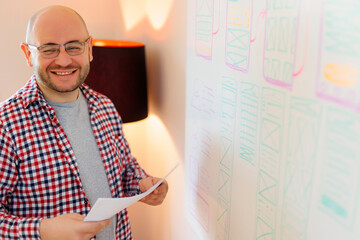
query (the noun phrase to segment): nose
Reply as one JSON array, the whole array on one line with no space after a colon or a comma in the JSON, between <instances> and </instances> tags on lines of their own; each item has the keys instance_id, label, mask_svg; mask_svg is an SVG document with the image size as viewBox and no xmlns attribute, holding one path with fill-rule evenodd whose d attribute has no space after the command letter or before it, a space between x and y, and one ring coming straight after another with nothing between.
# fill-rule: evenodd
<instances>
[{"instance_id":1,"label":"nose","mask_svg":"<svg viewBox=\"0 0 360 240\"><path fill-rule=\"evenodd\" d=\"M71 56L67 53L64 46L61 46L59 50L59 54L58 55L55 59L55 63L59 65L60 66L66 67L67 66L71 64L72 62Z\"/></svg>"}]
</instances>

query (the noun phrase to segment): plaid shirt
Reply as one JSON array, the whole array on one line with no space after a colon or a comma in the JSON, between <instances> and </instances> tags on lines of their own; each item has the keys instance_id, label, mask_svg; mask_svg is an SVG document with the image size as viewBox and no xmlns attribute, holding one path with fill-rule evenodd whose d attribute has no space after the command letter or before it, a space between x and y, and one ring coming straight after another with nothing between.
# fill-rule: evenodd
<instances>
[{"instance_id":1,"label":"plaid shirt","mask_svg":"<svg viewBox=\"0 0 360 240\"><path fill-rule=\"evenodd\" d=\"M69 141L55 114L54 109L47 103L38 87L33 76L22 89L0 105L0 239L40 239L39 228L41 219L53 217L67 213L77 213L85 215L89 212L91 207L83 189L75 156ZM80 88L88 102L90 119L96 140L103 160L111 191L113 197L124 197L140 193L138 181L148 175L140 168L135 158L131 156L130 150L122 131L122 122L112 102L104 96L92 90L84 84ZM129 220L126 208L117 215L116 239L132 239Z\"/></svg>"}]
</instances>

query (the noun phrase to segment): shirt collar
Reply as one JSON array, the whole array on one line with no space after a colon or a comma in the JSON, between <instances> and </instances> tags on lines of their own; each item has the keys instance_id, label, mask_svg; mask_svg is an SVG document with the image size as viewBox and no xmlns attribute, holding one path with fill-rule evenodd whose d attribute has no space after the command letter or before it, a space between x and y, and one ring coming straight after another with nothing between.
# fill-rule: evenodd
<instances>
[{"instance_id":1,"label":"shirt collar","mask_svg":"<svg viewBox=\"0 0 360 240\"><path fill-rule=\"evenodd\" d=\"M24 104L25 108L27 108L31 103L36 102L37 102L42 105L47 105L47 102L43 94L39 88L36 79L35 75L33 75L25 85L23 89L21 94ZM89 104L89 105L94 107L96 106L99 99L93 94L93 90L92 90L85 84L83 84L80 88Z\"/></svg>"},{"instance_id":2,"label":"shirt collar","mask_svg":"<svg viewBox=\"0 0 360 240\"><path fill-rule=\"evenodd\" d=\"M33 75L23 88L21 96L22 96L25 108L26 108L33 102L38 102L41 104L46 103L46 101L42 93L38 87L35 77L35 75Z\"/></svg>"}]
</instances>

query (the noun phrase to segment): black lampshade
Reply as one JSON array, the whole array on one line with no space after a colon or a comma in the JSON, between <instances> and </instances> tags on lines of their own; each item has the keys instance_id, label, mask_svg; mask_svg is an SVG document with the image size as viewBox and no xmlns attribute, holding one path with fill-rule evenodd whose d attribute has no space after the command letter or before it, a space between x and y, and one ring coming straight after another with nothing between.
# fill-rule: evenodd
<instances>
[{"instance_id":1,"label":"black lampshade","mask_svg":"<svg viewBox=\"0 0 360 240\"><path fill-rule=\"evenodd\" d=\"M101 40L95 39L93 42L93 60L90 65L90 72L85 83L95 90L109 97L114 103L124 123L142 120L148 116L147 83L145 57L145 45L141 43L136 42L109 40Z\"/></svg>"}]
</instances>

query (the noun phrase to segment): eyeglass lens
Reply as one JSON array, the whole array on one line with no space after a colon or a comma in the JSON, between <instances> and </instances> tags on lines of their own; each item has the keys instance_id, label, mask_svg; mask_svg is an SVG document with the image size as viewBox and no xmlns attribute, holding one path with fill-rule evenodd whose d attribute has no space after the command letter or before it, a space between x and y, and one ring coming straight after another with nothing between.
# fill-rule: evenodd
<instances>
[{"instance_id":1,"label":"eyeglass lens","mask_svg":"<svg viewBox=\"0 0 360 240\"><path fill-rule=\"evenodd\" d=\"M83 42L69 42L64 45L65 49L68 54L73 56L75 55L79 55L83 53L85 48L84 47L85 43ZM40 46L39 52L45 57L50 58L57 57L60 51L60 49L61 45L45 45L41 47Z\"/></svg>"}]
</instances>

